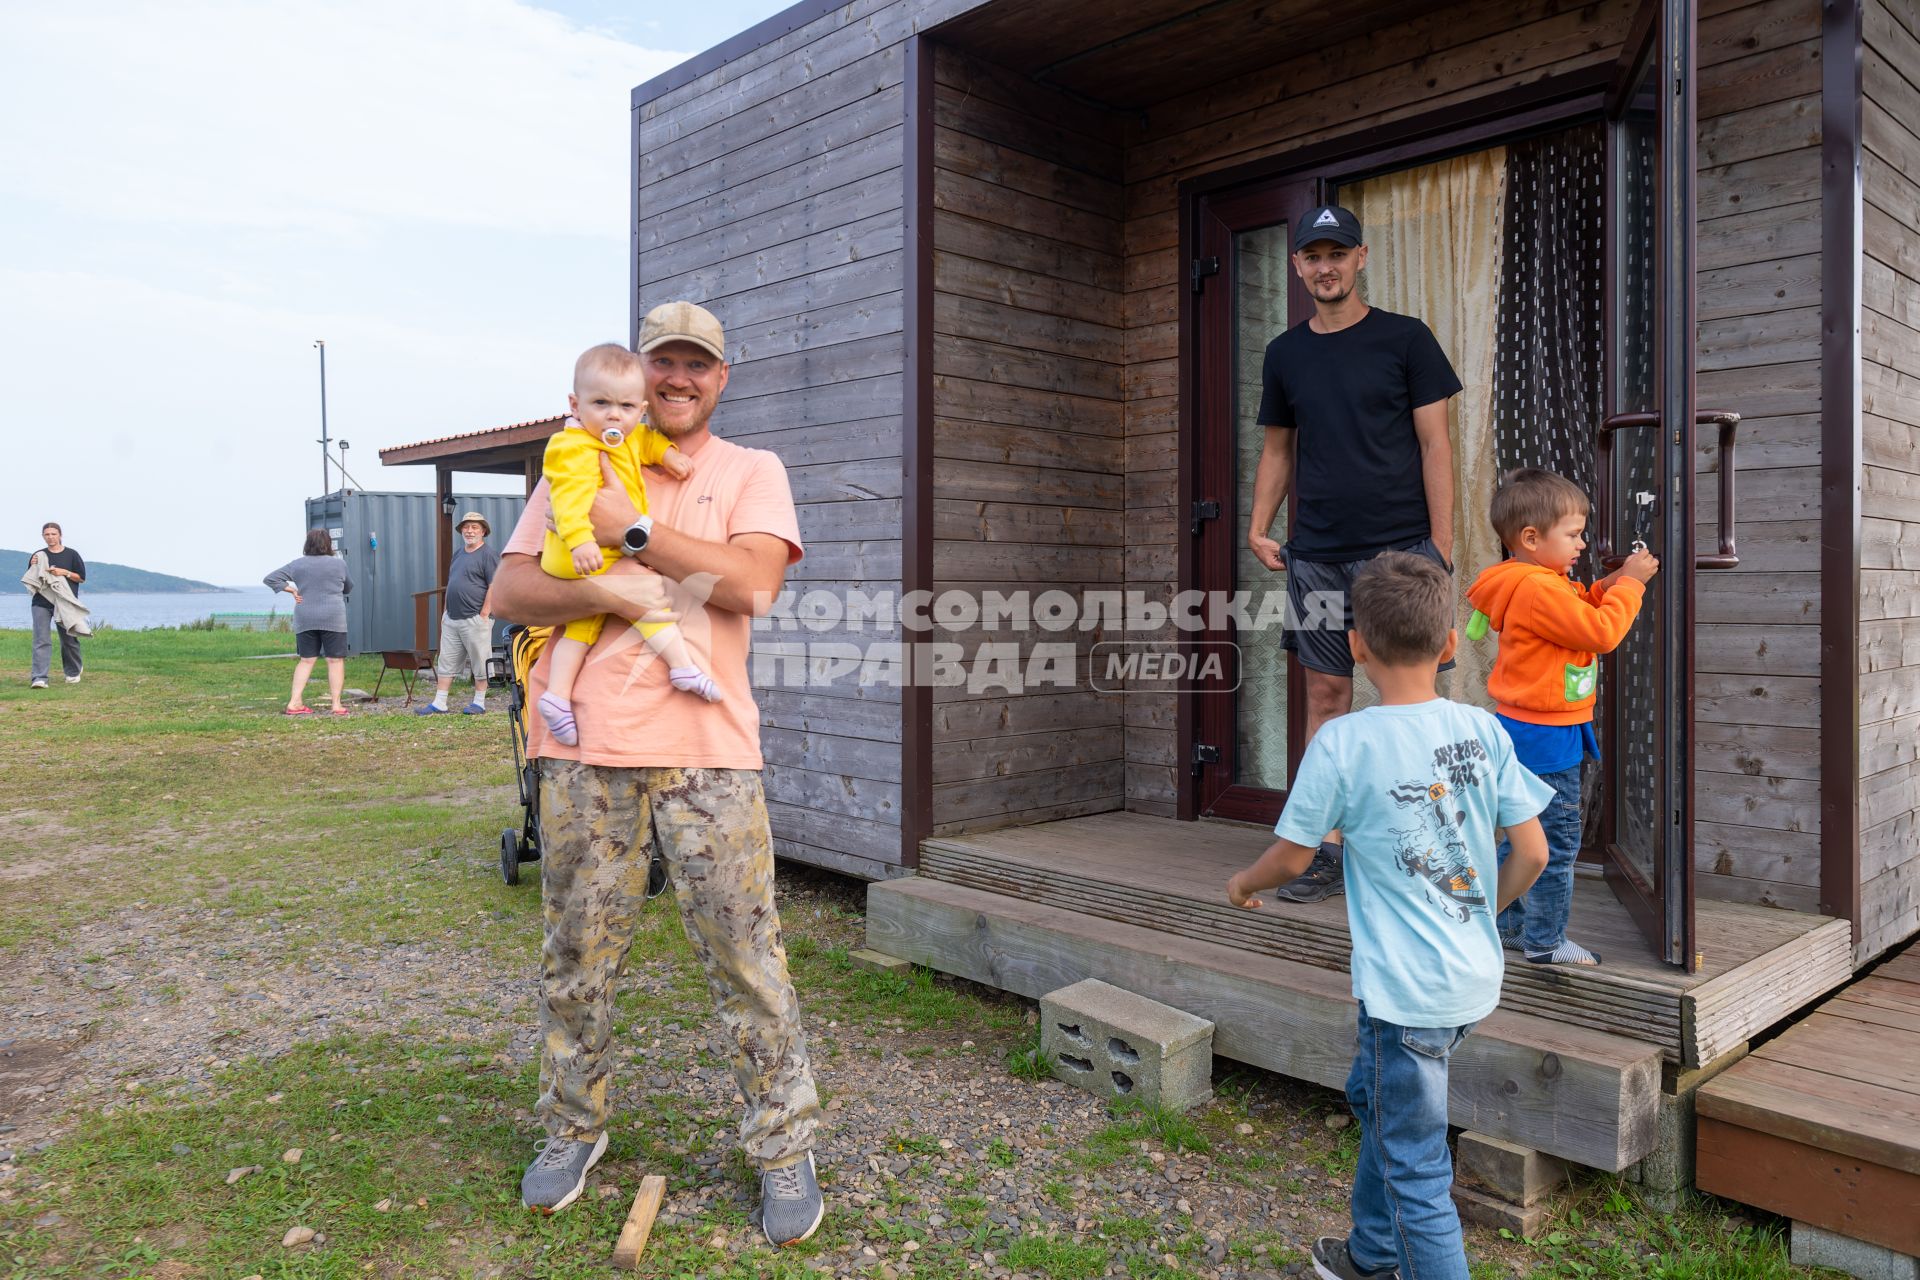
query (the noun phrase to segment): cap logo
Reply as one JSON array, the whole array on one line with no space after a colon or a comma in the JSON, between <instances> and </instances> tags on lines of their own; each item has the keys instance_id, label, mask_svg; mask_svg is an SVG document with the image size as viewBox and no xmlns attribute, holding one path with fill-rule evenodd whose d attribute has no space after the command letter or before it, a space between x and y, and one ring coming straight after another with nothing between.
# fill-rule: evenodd
<instances>
[{"instance_id":1,"label":"cap logo","mask_svg":"<svg viewBox=\"0 0 1920 1280\"><path fill-rule=\"evenodd\" d=\"M1331 208L1323 210L1312 226L1316 227L1327 226L1339 226L1338 220Z\"/></svg>"}]
</instances>

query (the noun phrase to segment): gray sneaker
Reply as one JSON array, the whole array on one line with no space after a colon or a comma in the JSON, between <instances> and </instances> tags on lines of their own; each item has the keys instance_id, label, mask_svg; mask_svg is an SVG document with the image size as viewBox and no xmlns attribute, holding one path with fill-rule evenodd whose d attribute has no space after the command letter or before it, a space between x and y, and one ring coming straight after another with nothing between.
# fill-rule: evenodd
<instances>
[{"instance_id":1,"label":"gray sneaker","mask_svg":"<svg viewBox=\"0 0 1920 1280\"><path fill-rule=\"evenodd\" d=\"M767 1240L776 1247L800 1243L813 1235L824 1218L824 1200L816 1179L813 1157L809 1154L794 1164L762 1170L760 1223Z\"/></svg>"},{"instance_id":2,"label":"gray sneaker","mask_svg":"<svg viewBox=\"0 0 1920 1280\"><path fill-rule=\"evenodd\" d=\"M1317 1239L1312 1250L1312 1260L1315 1276L1322 1280L1398 1280L1397 1265L1371 1271L1360 1268L1351 1258L1345 1238L1328 1236Z\"/></svg>"},{"instance_id":3,"label":"gray sneaker","mask_svg":"<svg viewBox=\"0 0 1920 1280\"><path fill-rule=\"evenodd\" d=\"M33 678L30 683L30 688L43 690L48 688L48 682L46 678Z\"/></svg>"},{"instance_id":4,"label":"gray sneaker","mask_svg":"<svg viewBox=\"0 0 1920 1280\"><path fill-rule=\"evenodd\" d=\"M1316 851L1306 871L1290 883L1274 891L1275 898L1298 903L1314 903L1344 893L1343 846L1324 841Z\"/></svg>"},{"instance_id":5,"label":"gray sneaker","mask_svg":"<svg viewBox=\"0 0 1920 1280\"><path fill-rule=\"evenodd\" d=\"M521 1193L523 1207L542 1214L556 1213L571 1204L583 1191L587 1174L607 1148L608 1136L604 1132L592 1143L556 1137L547 1138L536 1144L537 1156L523 1175Z\"/></svg>"}]
</instances>

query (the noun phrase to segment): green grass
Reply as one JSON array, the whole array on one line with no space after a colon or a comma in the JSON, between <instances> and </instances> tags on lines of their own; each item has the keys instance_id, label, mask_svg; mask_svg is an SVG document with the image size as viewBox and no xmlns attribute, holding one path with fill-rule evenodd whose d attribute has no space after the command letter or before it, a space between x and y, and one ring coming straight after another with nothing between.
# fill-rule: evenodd
<instances>
[{"instance_id":1,"label":"green grass","mask_svg":"<svg viewBox=\"0 0 1920 1280\"><path fill-rule=\"evenodd\" d=\"M503 718L281 717L292 662L250 657L287 651L285 635L186 630L105 633L87 642L87 681L42 692L0 682L0 869L38 868L0 884L0 961L19 974L50 958L112 967L141 944L111 928L135 903L170 915L181 935L210 948L245 948L271 936L273 964L313 972L342 942L433 947L454 963L531 981L541 932L538 885L503 886L494 863L500 829L520 818ZM449 1043L446 1018L486 1019L486 1003L452 993L378 1033L305 1042L273 1060L242 1057L244 1040L209 1040L233 1065L190 1099L123 1093L74 1115L50 1150L29 1154L0 1207L0 1280L143 1277L599 1277L640 1171L667 1173L674 1193L713 1191L706 1208L656 1228L648 1249L650 1275L797 1280L848 1271L851 1240L875 1225L837 1200L816 1240L780 1253L748 1246L749 1173L730 1146L733 1107L659 1091L614 1116L611 1148L594 1181L621 1194L588 1197L557 1219L531 1220L517 1205L517 1178L535 1137L533 1068L497 1066L498 1043ZM923 970L874 975L851 964L860 918L823 897L785 918L789 956L817 1055L952 1054L951 1071L1050 1076L1022 1001L986 995ZM1097 1130L1046 1132L1047 1149L988 1141L983 1166L1029 1179L1060 1211L1098 1213L1100 1191L1077 1195L1063 1174L1118 1165L1122 1180L1153 1169L1148 1151L1213 1153L1213 1177L1299 1194L1286 1171L1301 1164L1349 1178L1357 1132L1325 1132L1318 1097L1274 1111L1272 1078L1246 1071L1222 1083L1219 1104L1196 1115L1123 1105ZM1169 1280L1204 1267L1185 1220L1107 1217L1088 1239L1014 1234L993 1224L977 1164L890 1184L880 1239L922 1242L911 1266L919 1280L961 1280L990 1249L1017 1272L1061 1280L1104 1273L1130 1244L1151 1244L1151 1256L1125 1255L1127 1275ZM1585 1189L1540 1241L1486 1241L1524 1277L1630 1276L1664 1280L1771 1280L1791 1274L1780 1239L1704 1202L1662 1219L1609 1182ZM710 999L675 912L643 912L632 952L650 983L623 985L614 1009L621 1078L684 1072L703 1059ZM158 977L115 990L103 1003L153 996L138 1017L173 1018L192 984ZM1230 1256L1272 1270L1297 1259L1298 1243L1253 1229L1229 1240ZM932 1166L936 1128L902 1116L888 1146ZM29 636L0 631L0 668L26 671ZM936 1205L967 1239L934 1242L915 1218ZM280 1239L295 1224L325 1233L325 1245L283 1250ZM350 660L347 685L372 688L373 661ZM92 926L101 940L63 953L76 929ZM1346 1188L1312 1179L1337 1211ZM1239 1118L1255 1119L1259 1139L1232 1137ZM1297 1119L1305 1144L1290 1155L1284 1132ZM830 1196L848 1171L822 1166ZM228 1187L230 1168L262 1166Z\"/></svg>"},{"instance_id":2,"label":"green grass","mask_svg":"<svg viewBox=\"0 0 1920 1280\"><path fill-rule=\"evenodd\" d=\"M1008 1247L1005 1263L1016 1272L1036 1273L1057 1280L1089 1280L1103 1274L1109 1258L1108 1250L1100 1246L1075 1243L1052 1236L1023 1236Z\"/></svg>"}]
</instances>

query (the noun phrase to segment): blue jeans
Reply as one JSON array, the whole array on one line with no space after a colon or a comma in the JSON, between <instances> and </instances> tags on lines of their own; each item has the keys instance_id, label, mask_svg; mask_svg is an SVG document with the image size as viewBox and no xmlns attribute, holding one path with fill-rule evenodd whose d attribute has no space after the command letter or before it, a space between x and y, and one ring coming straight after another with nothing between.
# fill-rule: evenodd
<instances>
[{"instance_id":1,"label":"blue jeans","mask_svg":"<svg viewBox=\"0 0 1920 1280\"><path fill-rule=\"evenodd\" d=\"M1504 937L1518 936L1526 954L1551 953L1565 940L1573 890L1574 865L1581 845L1581 766L1577 764L1571 768L1539 777L1554 790L1554 798L1539 816L1548 846L1549 862L1533 885L1498 916L1498 929ZM1497 851L1498 862L1504 866L1511 845L1503 839Z\"/></svg>"},{"instance_id":2,"label":"blue jeans","mask_svg":"<svg viewBox=\"0 0 1920 1280\"><path fill-rule=\"evenodd\" d=\"M1450 1028L1407 1028L1369 1017L1363 1002L1359 1009L1357 1051L1345 1092L1361 1128L1361 1144L1352 1200L1353 1229L1347 1243L1355 1264L1370 1271L1398 1267L1401 1280L1469 1280L1460 1222L1449 1192L1454 1174L1448 1144L1448 1061L1474 1024Z\"/></svg>"}]
</instances>

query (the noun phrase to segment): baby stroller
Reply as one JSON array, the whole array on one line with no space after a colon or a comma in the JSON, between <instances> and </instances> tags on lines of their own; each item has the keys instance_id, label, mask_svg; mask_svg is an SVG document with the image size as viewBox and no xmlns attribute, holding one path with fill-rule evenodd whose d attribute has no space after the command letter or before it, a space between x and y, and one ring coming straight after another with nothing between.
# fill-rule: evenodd
<instances>
[{"instance_id":1,"label":"baby stroller","mask_svg":"<svg viewBox=\"0 0 1920 1280\"><path fill-rule=\"evenodd\" d=\"M520 883L519 865L541 859L538 771L527 755L530 708L527 692L529 673L551 636L554 628L515 625L508 629L504 646L496 647L488 660L488 681L506 686L508 715L522 814L521 826L504 828L500 841L499 866L503 881L510 886ZM666 887L665 863L656 857L649 863L646 897L657 897Z\"/></svg>"},{"instance_id":2,"label":"baby stroller","mask_svg":"<svg viewBox=\"0 0 1920 1280\"><path fill-rule=\"evenodd\" d=\"M519 796L523 813L520 828L507 827L500 838L500 872L506 885L519 883L519 865L540 859L538 773L527 754L528 730L527 674L551 634L551 628L533 628L517 625L508 628L504 645L494 648L487 665L489 683L505 685L511 738Z\"/></svg>"}]
</instances>

